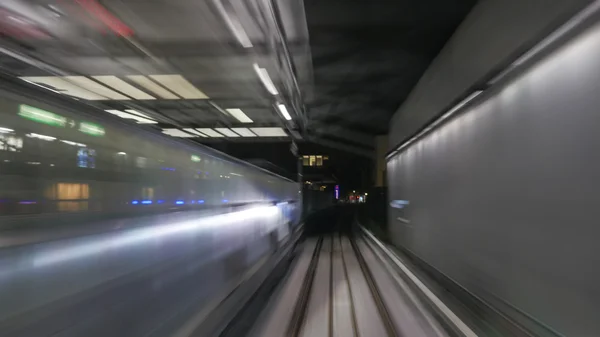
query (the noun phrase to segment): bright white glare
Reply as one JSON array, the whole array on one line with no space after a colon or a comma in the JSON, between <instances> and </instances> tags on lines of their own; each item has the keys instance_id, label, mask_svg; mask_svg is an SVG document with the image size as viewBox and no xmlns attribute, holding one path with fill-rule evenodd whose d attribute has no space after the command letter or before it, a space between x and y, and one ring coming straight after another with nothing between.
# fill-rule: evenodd
<instances>
[{"instance_id":1,"label":"bright white glare","mask_svg":"<svg viewBox=\"0 0 600 337\"><path fill-rule=\"evenodd\" d=\"M162 130L163 133L174 137L189 138L197 137L194 135L192 135L175 128L167 128Z\"/></svg>"},{"instance_id":2,"label":"bright white glare","mask_svg":"<svg viewBox=\"0 0 600 337\"><path fill-rule=\"evenodd\" d=\"M215 128L215 130L219 132L228 137L233 137L233 138L237 137L241 137L236 133L227 128Z\"/></svg>"},{"instance_id":3,"label":"bright white glare","mask_svg":"<svg viewBox=\"0 0 600 337\"><path fill-rule=\"evenodd\" d=\"M130 75L126 77L132 81L144 88L152 92L158 96L164 99L179 99L181 98L151 80L145 76L141 75Z\"/></svg>"},{"instance_id":4,"label":"bright white glare","mask_svg":"<svg viewBox=\"0 0 600 337\"><path fill-rule=\"evenodd\" d=\"M69 145L83 147L88 147L84 144L75 142L67 140L60 140L60 141Z\"/></svg>"},{"instance_id":5,"label":"bright white glare","mask_svg":"<svg viewBox=\"0 0 600 337\"><path fill-rule=\"evenodd\" d=\"M234 108L236 109L226 109L226 111L239 121L242 123L253 123L253 120L251 119L240 109Z\"/></svg>"},{"instance_id":6,"label":"bright white glare","mask_svg":"<svg viewBox=\"0 0 600 337\"><path fill-rule=\"evenodd\" d=\"M182 76L180 75L149 75L150 78L166 87L180 96L186 99L206 99L209 97L197 88L191 83Z\"/></svg>"},{"instance_id":7,"label":"bright white glare","mask_svg":"<svg viewBox=\"0 0 600 337\"><path fill-rule=\"evenodd\" d=\"M236 176L243 177L243 175L236 173L230 172L230 174Z\"/></svg>"},{"instance_id":8,"label":"bright white glare","mask_svg":"<svg viewBox=\"0 0 600 337\"><path fill-rule=\"evenodd\" d=\"M292 118L289 113L285 105L283 104L278 104L277 106L279 110L282 114L286 120L291 120Z\"/></svg>"},{"instance_id":9,"label":"bright white glare","mask_svg":"<svg viewBox=\"0 0 600 337\"><path fill-rule=\"evenodd\" d=\"M225 137L224 136L224 135L212 129L208 128L198 128L197 130L210 137L219 138Z\"/></svg>"},{"instance_id":10,"label":"bright white glare","mask_svg":"<svg viewBox=\"0 0 600 337\"><path fill-rule=\"evenodd\" d=\"M157 121L139 116L140 115L144 116L144 115L136 111L136 115L134 114L113 109L109 109L104 111L117 116L124 119L129 119L133 120L137 122L137 124L155 124L159 123ZM127 110L130 111L134 111L136 110Z\"/></svg>"},{"instance_id":11,"label":"bright white glare","mask_svg":"<svg viewBox=\"0 0 600 337\"><path fill-rule=\"evenodd\" d=\"M14 132L14 130L9 128L1 127L0 128L0 133L7 133Z\"/></svg>"},{"instance_id":12,"label":"bright white glare","mask_svg":"<svg viewBox=\"0 0 600 337\"><path fill-rule=\"evenodd\" d=\"M253 132L260 137L287 137L287 135L283 129L279 127L257 127L255 128L251 128L252 132Z\"/></svg>"},{"instance_id":13,"label":"bright white glare","mask_svg":"<svg viewBox=\"0 0 600 337\"><path fill-rule=\"evenodd\" d=\"M273 95L278 95L278 91L265 68L260 68L255 62L253 65L255 71L261 80L266 89Z\"/></svg>"},{"instance_id":14,"label":"bright white glare","mask_svg":"<svg viewBox=\"0 0 600 337\"><path fill-rule=\"evenodd\" d=\"M91 76L95 79L135 99L142 100L152 100L156 99L156 98L137 88L119 78L115 76Z\"/></svg>"},{"instance_id":15,"label":"bright white glare","mask_svg":"<svg viewBox=\"0 0 600 337\"><path fill-rule=\"evenodd\" d=\"M130 100L131 98L127 97L96 82L84 76L64 76L63 78L87 90L99 95L115 100Z\"/></svg>"},{"instance_id":16,"label":"bright white glare","mask_svg":"<svg viewBox=\"0 0 600 337\"><path fill-rule=\"evenodd\" d=\"M44 267L90 256L105 253L129 246L140 244L146 244L160 238L170 237L179 234L187 237L190 233L205 231L221 227L249 223L261 219L274 219L279 215L279 210L274 206L261 206L236 212L209 216L203 218L167 224L159 226L134 229L115 234L111 237L97 239L87 243L76 244L62 248L49 252L43 252L33 258L33 267Z\"/></svg>"},{"instance_id":17,"label":"bright white glare","mask_svg":"<svg viewBox=\"0 0 600 337\"><path fill-rule=\"evenodd\" d=\"M35 133L30 133L25 135L30 138L35 138L47 141L53 141L57 139L56 137L48 136Z\"/></svg>"},{"instance_id":18,"label":"bright white glare","mask_svg":"<svg viewBox=\"0 0 600 337\"><path fill-rule=\"evenodd\" d=\"M127 153L123 152L118 152L117 155L127 155Z\"/></svg>"},{"instance_id":19,"label":"bright white glare","mask_svg":"<svg viewBox=\"0 0 600 337\"><path fill-rule=\"evenodd\" d=\"M201 137L207 138L208 136L192 128L184 128L183 130L189 133L191 133L197 135Z\"/></svg>"},{"instance_id":20,"label":"bright white glare","mask_svg":"<svg viewBox=\"0 0 600 337\"><path fill-rule=\"evenodd\" d=\"M253 133L247 128L231 128L231 130L232 130L238 134L243 137L255 137L257 136Z\"/></svg>"}]
</instances>

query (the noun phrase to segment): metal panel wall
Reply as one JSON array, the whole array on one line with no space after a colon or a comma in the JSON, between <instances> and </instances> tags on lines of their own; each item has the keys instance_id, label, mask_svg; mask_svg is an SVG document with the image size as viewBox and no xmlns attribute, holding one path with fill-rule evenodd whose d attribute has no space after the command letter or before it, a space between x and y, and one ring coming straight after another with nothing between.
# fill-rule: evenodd
<instances>
[{"instance_id":1,"label":"metal panel wall","mask_svg":"<svg viewBox=\"0 0 600 337\"><path fill-rule=\"evenodd\" d=\"M600 211L600 110L600 25L596 25L502 87L490 89L469 109L407 148L388 162L390 201L405 200L410 204L389 209L389 229L396 243L408 249L480 297L516 315L521 311L558 332L570 336L600 336L600 324L596 316L600 309L600 247L598 243Z\"/></svg>"}]
</instances>

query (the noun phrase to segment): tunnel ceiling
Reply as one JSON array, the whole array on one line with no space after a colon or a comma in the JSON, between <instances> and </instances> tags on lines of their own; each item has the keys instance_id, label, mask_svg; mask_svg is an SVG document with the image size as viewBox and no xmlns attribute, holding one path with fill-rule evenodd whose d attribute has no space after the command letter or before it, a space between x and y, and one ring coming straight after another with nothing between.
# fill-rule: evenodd
<instances>
[{"instance_id":1,"label":"tunnel ceiling","mask_svg":"<svg viewBox=\"0 0 600 337\"><path fill-rule=\"evenodd\" d=\"M139 126L159 130L175 128L202 143L274 142L305 141L365 156L373 156L373 136L386 133L389 120L429 64L473 5L475 0L394 0L274 0L270 1L214 0L201 1L185 0L124 1L116 0L5 0L0 3L0 74L3 84L31 96L46 94L75 104L91 106L103 117L118 118L103 111L132 109L146 115L158 123ZM123 81L154 99L137 99L120 87L116 91L130 98L73 101L55 84L56 78L74 84L67 76L79 76L113 90L115 81ZM140 76L174 93L173 79L156 80L155 75L180 75L194 88L200 90L187 98L176 92L176 97L166 98L133 80L130 76ZM226 134L219 137L194 134L182 130L199 129L265 128L279 128L281 133L261 135L253 131L252 137ZM269 74L278 92L275 96L256 72L258 66ZM239 109L252 121L245 124L226 109ZM284 103L293 119L287 121L277 106ZM109 85L94 76L111 76ZM40 89L40 84L63 95Z\"/></svg>"},{"instance_id":2,"label":"tunnel ceiling","mask_svg":"<svg viewBox=\"0 0 600 337\"><path fill-rule=\"evenodd\" d=\"M315 137L352 145L357 149L372 148L373 140L371 136L388 133L388 124L393 114L404 100L425 70L475 3L473 0L306 0L305 5L313 67L314 87L307 100L308 120L307 130Z\"/></svg>"},{"instance_id":3,"label":"tunnel ceiling","mask_svg":"<svg viewBox=\"0 0 600 337\"><path fill-rule=\"evenodd\" d=\"M254 142L291 141L293 130L299 130L303 117L293 80L307 84L310 71L310 58L302 0L251 1L241 0L130 0L2 0L0 4L0 73L4 85L12 84L21 93L31 90L30 95L61 93L54 98L74 103L66 93L69 89L81 103L97 109L96 113L107 118L115 118L104 110L127 112L129 108L145 115L159 123L139 126L161 130L175 128L177 132L169 133L174 137L186 135L199 142ZM277 90L276 94L269 91L256 69L266 72ZM190 128L194 129L221 128L224 133L217 137L202 131L189 133ZM278 103L284 104L293 119L288 121L277 107ZM125 96L109 97L106 92L107 88ZM231 132L231 128L251 128L244 133ZM293 62L295 73L291 73L285 58ZM103 95L102 99L90 98L90 92ZM89 89L90 82L95 86L101 85L103 90ZM165 78L164 75L176 75L182 78ZM244 116L237 111L232 112L227 109L240 109ZM277 128L268 130L257 130L252 128ZM38 86L43 86L53 91L42 90ZM136 93L146 98L133 97ZM66 76L80 76L75 79Z\"/></svg>"}]
</instances>

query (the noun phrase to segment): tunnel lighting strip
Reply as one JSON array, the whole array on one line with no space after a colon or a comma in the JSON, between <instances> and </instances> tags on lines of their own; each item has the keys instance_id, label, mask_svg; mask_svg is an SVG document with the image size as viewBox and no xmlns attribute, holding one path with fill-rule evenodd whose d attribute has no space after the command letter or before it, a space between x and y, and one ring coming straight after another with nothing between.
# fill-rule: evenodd
<instances>
[{"instance_id":1,"label":"tunnel lighting strip","mask_svg":"<svg viewBox=\"0 0 600 337\"><path fill-rule=\"evenodd\" d=\"M253 123L253 120L248 117L241 109L235 108L231 108L233 109L226 109L227 112L232 116L242 123Z\"/></svg>"},{"instance_id":2,"label":"tunnel lighting strip","mask_svg":"<svg viewBox=\"0 0 600 337\"><path fill-rule=\"evenodd\" d=\"M387 159L395 155L400 152L405 148L409 146L429 132L450 117L460 110L465 106L476 98L484 92L481 90L477 90L468 96L449 110L443 115L430 124L424 129L416 135L411 138L387 156Z\"/></svg>"},{"instance_id":3,"label":"tunnel lighting strip","mask_svg":"<svg viewBox=\"0 0 600 337\"><path fill-rule=\"evenodd\" d=\"M278 95L278 91L270 77L267 70L264 68L259 67L258 64L254 63L253 67L258 76L267 90L269 92L273 95Z\"/></svg>"},{"instance_id":4,"label":"tunnel lighting strip","mask_svg":"<svg viewBox=\"0 0 600 337\"><path fill-rule=\"evenodd\" d=\"M156 99L156 98L137 88L119 78L115 76L109 75L111 76L91 76L96 80L101 82L108 86L129 96L139 100L152 100Z\"/></svg>"},{"instance_id":5,"label":"tunnel lighting strip","mask_svg":"<svg viewBox=\"0 0 600 337\"><path fill-rule=\"evenodd\" d=\"M252 48L253 46L251 41L243 27L237 18L230 16L220 0L214 0L215 6L223 18L226 24L242 46L245 48Z\"/></svg>"},{"instance_id":6,"label":"tunnel lighting strip","mask_svg":"<svg viewBox=\"0 0 600 337\"><path fill-rule=\"evenodd\" d=\"M173 75L148 75L151 79L157 82L185 99L208 99L207 95L196 87L182 76L175 74Z\"/></svg>"},{"instance_id":7,"label":"tunnel lighting strip","mask_svg":"<svg viewBox=\"0 0 600 337\"><path fill-rule=\"evenodd\" d=\"M147 77L142 75L130 75L126 77L132 81L144 88L152 92L163 99L181 99L179 97L168 90L164 88Z\"/></svg>"},{"instance_id":8,"label":"tunnel lighting strip","mask_svg":"<svg viewBox=\"0 0 600 337\"><path fill-rule=\"evenodd\" d=\"M415 275L402 263L398 257L383 244L372 234L362 226L360 226L361 230L383 251L388 255L388 256L432 303L434 305L446 316L465 337L478 337L478 335L472 330L449 308Z\"/></svg>"},{"instance_id":9,"label":"tunnel lighting strip","mask_svg":"<svg viewBox=\"0 0 600 337\"><path fill-rule=\"evenodd\" d=\"M286 120L291 120L292 118L288 111L286 106L283 104L278 104L277 107L278 109Z\"/></svg>"},{"instance_id":10,"label":"tunnel lighting strip","mask_svg":"<svg viewBox=\"0 0 600 337\"><path fill-rule=\"evenodd\" d=\"M230 129L243 137L258 137L253 133L247 128L232 128Z\"/></svg>"},{"instance_id":11,"label":"tunnel lighting strip","mask_svg":"<svg viewBox=\"0 0 600 337\"><path fill-rule=\"evenodd\" d=\"M197 135L204 138L207 138L208 136L192 128L184 128L183 130L189 133Z\"/></svg>"},{"instance_id":12,"label":"tunnel lighting strip","mask_svg":"<svg viewBox=\"0 0 600 337\"><path fill-rule=\"evenodd\" d=\"M215 130L224 135L228 137L233 137L233 138L237 137L241 137L238 134L227 128L215 128Z\"/></svg>"},{"instance_id":13,"label":"tunnel lighting strip","mask_svg":"<svg viewBox=\"0 0 600 337\"><path fill-rule=\"evenodd\" d=\"M576 14L570 19L526 52L519 57L504 70L497 75L488 82L489 86L494 85L499 82L518 68L532 59L536 56L543 52L564 37L570 32L578 27L591 18L600 11L600 0L597 0L592 3ZM419 133L403 143L385 157L387 160L396 155L432 129L437 126L443 121L459 110L476 97L480 95L483 91L475 91L465 99L451 109Z\"/></svg>"},{"instance_id":14,"label":"tunnel lighting strip","mask_svg":"<svg viewBox=\"0 0 600 337\"><path fill-rule=\"evenodd\" d=\"M209 137L217 138L221 138L225 137L224 135L212 129L208 128L197 128L196 130L200 131L201 132Z\"/></svg>"}]
</instances>

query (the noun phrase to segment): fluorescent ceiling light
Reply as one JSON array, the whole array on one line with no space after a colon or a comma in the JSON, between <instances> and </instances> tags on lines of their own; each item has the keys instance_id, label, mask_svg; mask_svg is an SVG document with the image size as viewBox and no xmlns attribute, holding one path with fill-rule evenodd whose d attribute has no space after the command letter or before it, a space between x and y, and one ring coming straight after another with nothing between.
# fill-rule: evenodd
<instances>
[{"instance_id":1,"label":"fluorescent ceiling light","mask_svg":"<svg viewBox=\"0 0 600 337\"><path fill-rule=\"evenodd\" d=\"M252 132L253 132L260 137L287 137L287 134L282 128L278 127L257 127L255 128L251 128Z\"/></svg>"},{"instance_id":2,"label":"fluorescent ceiling light","mask_svg":"<svg viewBox=\"0 0 600 337\"><path fill-rule=\"evenodd\" d=\"M197 137L197 136L187 133L175 128L169 128L161 130L163 133L174 137L189 138Z\"/></svg>"},{"instance_id":3,"label":"fluorescent ceiling light","mask_svg":"<svg viewBox=\"0 0 600 337\"><path fill-rule=\"evenodd\" d=\"M136 115L143 118L149 119L153 119L153 118L145 114L135 110L131 109L126 109L124 110L130 114Z\"/></svg>"},{"instance_id":4,"label":"fluorescent ceiling light","mask_svg":"<svg viewBox=\"0 0 600 337\"><path fill-rule=\"evenodd\" d=\"M215 128L215 130L219 132L228 137L241 137L236 133L227 128Z\"/></svg>"},{"instance_id":5,"label":"fluorescent ceiling light","mask_svg":"<svg viewBox=\"0 0 600 337\"><path fill-rule=\"evenodd\" d=\"M135 99L142 100L152 100L156 99L156 98L137 88L119 78L115 76L91 76L95 79Z\"/></svg>"},{"instance_id":6,"label":"fluorescent ceiling light","mask_svg":"<svg viewBox=\"0 0 600 337\"><path fill-rule=\"evenodd\" d=\"M238 108L234 109L226 109L227 112L234 117L239 121L242 123L253 123L253 120L248 117L241 109L236 109Z\"/></svg>"},{"instance_id":7,"label":"fluorescent ceiling light","mask_svg":"<svg viewBox=\"0 0 600 337\"><path fill-rule=\"evenodd\" d=\"M246 32L237 18L229 15L223 5L221 0L215 0L214 2L218 10L222 16L225 22L228 27L232 32L240 43L244 48L249 48L253 47L253 46Z\"/></svg>"},{"instance_id":8,"label":"fluorescent ceiling light","mask_svg":"<svg viewBox=\"0 0 600 337\"><path fill-rule=\"evenodd\" d=\"M209 137L220 138L224 137L224 135L212 129L208 128L197 128L196 130L200 131L201 132Z\"/></svg>"},{"instance_id":9,"label":"fluorescent ceiling light","mask_svg":"<svg viewBox=\"0 0 600 337\"><path fill-rule=\"evenodd\" d=\"M84 144L75 142L67 140L60 140L60 141L69 145L83 147L88 147Z\"/></svg>"},{"instance_id":10,"label":"fluorescent ceiling light","mask_svg":"<svg viewBox=\"0 0 600 337\"><path fill-rule=\"evenodd\" d=\"M183 130L189 133L191 133L197 135L201 137L207 138L208 137L204 134L192 128L184 128Z\"/></svg>"},{"instance_id":11,"label":"fluorescent ceiling light","mask_svg":"<svg viewBox=\"0 0 600 337\"><path fill-rule=\"evenodd\" d=\"M152 92L161 98L166 99L181 99L177 96L156 83L151 80L145 76L141 75L130 75L126 77L132 81L144 88Z\"/></svg>"},{"instance_id":12,"label":"fluorescent ceiling light","mask_svg":"<svg viewBox=\"0 0 600 337\"><path fill-rule=\"evenodd\" d=\"M278 92L267 71L265 68L260 68L255 62L253 65L255 71L261 80L266 89L273 95L278 95Z\"/></svg>"},{"instance_id":13,"label":"fluorescent ceiling light","mask_svg":"<svg viewBox=\"0 0 600 337\"><path fill-rule=\"evenodd\" d=\"M59 77L51 76L41 76L37 77L20 77L20 79L33 84L54 92L56 93L63 94L70 96L87 100L108 100L108 98L96 93L89 91L63 79Z\"/></svg>"},{"instance_id":14,"label":"fluorescent ceiling light","mask_svg":"<svg viewBox=\"0 0 600 337\"><path fill-rule=\"evenodd\" d=\"M7 133L14 132L14 130L9 128L1 127L0 128L0 133Z\"/></svg>"},{"instance_id":15,"label":"fluorescent ceiling light","mask_svg":"<svg viewBox=\"0 0 600 337\"><path fill-rule=\"evenodd\" d=\"M47 141L51 141L56 140L56 137L48 136L40 134L34 133L30 133L25 135L30 138L36 138Z\"/></svg>"},{"instance_id":16,"label":"fluorescent ceiling light","mask_svg":"<svg viewBox=\"0 0 600 337\"><path fill-rule=\"evenodd\" d=\"M164 86L182 97L186 99L206 99L209 97L206 95L183 77L184 76L178 75L149 75L149 77L158 82Z\"/></svg>"},{"instance_id":17,"label":"fluorescent ceiling light","mask_svg":"<svg viewBox=\"0 0 600 337\"><path fill-rule=\"evenodd\" d=\"M283 104L278 104L277 106L279 110L286 120L291 120L292 118L289 113L285 105Z\"/></svg>"},{"instance_id":18,"label":"fluorescent ceiling light","mask_svg":"<svg viewBox=\"0 0 600 337\"><path fill-rule=\"evenodd\" d=\"M64 76L63 78L68 81L73 83L87 90L102 96L115 100L130 100L131 98L127 97L96 82L84 76Z\"/></svg>"},{"instance_id":19,"label":"fluorescent ceiling light","mask_svg":"<svg viewBox=\"0 0 600 337\"><path fill-rule=\"evenodd\" d=\"M240 135L240 136L245 137L255 137L257 136L253 133L247 128L231 128L231 130L232 130Z\"/></svg>"},{"instance_id":20,"label":"fluorescent ceiling light","mask_svg":"<svg viewBox=\"0 0 600 337\"><path fill-rule=\"evenodd\" d=\"M149 118L145 118L140 116L136 114L129 113L118 110L113 109L105 110L105 111L111 114L115 115L124 119L129 119L134 120L139 124L157 124L158 122ZM142 115L144 114L138 113Z\"/></svg>"}]
</instances>

